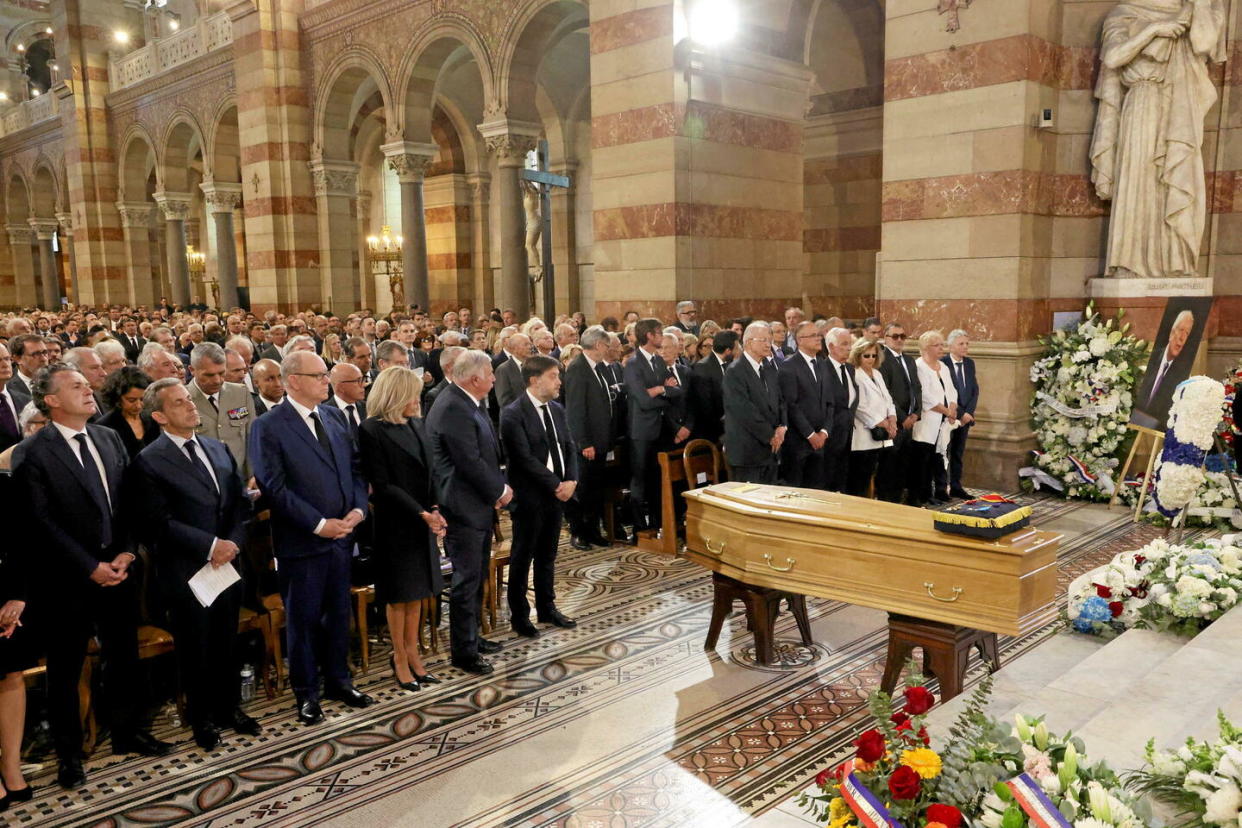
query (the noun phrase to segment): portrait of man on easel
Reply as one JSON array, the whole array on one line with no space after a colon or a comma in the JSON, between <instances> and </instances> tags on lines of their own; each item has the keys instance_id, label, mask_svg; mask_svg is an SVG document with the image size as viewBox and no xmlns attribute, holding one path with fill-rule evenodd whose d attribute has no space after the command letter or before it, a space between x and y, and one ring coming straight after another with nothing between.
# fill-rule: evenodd
<instances>
[{"instance_id":1,"label":"portrait of man on easel","mask_svg":"<svg viewBox=\"0 0 1242 828\"><path fill-rule=\"evenodd\" d=\"M1176 297L1168 299L1145 374L1134 395L1131 424L1163 432L1167 421L1173 392L1177 385L1189 377L1206 327L1213 301L1213 297Z\"/></svg>"}]
</instances>

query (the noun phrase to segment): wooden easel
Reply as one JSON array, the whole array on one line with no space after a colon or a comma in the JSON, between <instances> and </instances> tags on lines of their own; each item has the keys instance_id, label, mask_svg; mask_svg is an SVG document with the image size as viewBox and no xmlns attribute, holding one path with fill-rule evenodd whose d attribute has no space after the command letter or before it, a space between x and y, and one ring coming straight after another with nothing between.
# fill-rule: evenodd
<instances>
[{"instance_id":1,"label":"wooden easel","mask_svg":"<svg viewBox=\"0 0 1242 828\"><path fill-rule=\"evenodd\" d=\"M1136 436L1125 461L1115 487L1114 493L1109 502L1109 509L1120 502L1120 495L1130 469L1141 444L1145 442L1145 437L1150 437L1152 442L1146 469L1133 515L1133 522L1139 521L1156 461L1163 447L1164 433L1142 426L1131 423L1126 428L1136 432Z\"/></svg>"}]
</instances>

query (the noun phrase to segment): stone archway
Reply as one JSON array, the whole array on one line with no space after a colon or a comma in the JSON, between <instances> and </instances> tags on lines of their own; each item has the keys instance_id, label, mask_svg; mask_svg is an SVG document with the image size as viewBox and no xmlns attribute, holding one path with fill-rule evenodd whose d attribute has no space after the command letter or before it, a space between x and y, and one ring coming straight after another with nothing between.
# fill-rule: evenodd
<instances>
[{"instance_id":1,"label":"stone archway","mask_svg":"<svg viewBox=\"0 0 1242 828\"><path fill-rule=\"evenodd\" d=\"M135 129L122 145L120 176L120 199L117 204L123 234L127 275L128 302L133 305L154 305L158 297L164 295L158 268L158 242L153 223L156 207L152 194L157 188L156 179L158 166L155 146L145 131Z\"/></svg>"},{"instance_id":2,"label":"stone archway","mask_svg":"<svg viewBox=\"0 0 1242 828\"><path fill-rule=\"evenodd\" d=\"M237 107L234 102L224 107L212 126L207 154L209 175L198 185L203 194L208 221L203 229L204 249L207 254L207 277L218 285L219 307L224 311L240 306L239 287L243 277L238 264L245 261L244 234L239 235L235 230L243 224L235 219L235 214L242 204L243 194L240 175L241 166Z\"/></svg>"},{"instance_id":3,"label":"stone archway","mask_svg":"<svg viewBox=\"0 0 1242 828\"><path fill-rule=\"evenodd\" d=\"M61 284L59 258L54 248L55 237L60 225L56 217L58 198L58 186L56 177L46 160L42 160L36 164L33 180L30 225L34 233L37 253L37 271L40 288L40 300L44 308L54 309L59 307L61 295L65 295Z\"/></svg>"},{"instance_id":4,"label":"stone archway","mask_svg":"<svg viewBox=\"0 0 1242 828\"><path fill-rule=\"evenodd\" d=\"M190 246L199 247L202 202L199 196L199 185L203 179L204 145L201 129L187 114L176 116L165 134L159 176L161 189L152 194L165 219L165 243L166 265L171 287L171 298L174 305L187 306L195 298L195 287L191 282L187 253Z\"/></svg>"},{"instance_id":5,"label":"stone archway","mask_svg":"<svg viewBox=\"0 0 1242 828\"><path fill-rule=\"evenodd\" d=\"M32 244L34 232L29 223L31 215L31 193L30 186L25 177L19 170L13 169L8 178L5 195L6 201L7 231L12 256L14 273L13 298L18 306L36 305L42 302L36 270L36 259Z\"/></svg>"}]
</instances>

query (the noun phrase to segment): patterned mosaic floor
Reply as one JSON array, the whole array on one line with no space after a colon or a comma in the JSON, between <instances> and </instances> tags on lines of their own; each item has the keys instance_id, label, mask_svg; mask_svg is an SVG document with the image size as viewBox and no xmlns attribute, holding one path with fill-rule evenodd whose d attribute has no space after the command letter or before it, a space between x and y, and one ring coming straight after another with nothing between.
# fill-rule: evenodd
<instances>
[{"instance_id":1,"label":"patterned mosaic floor","mask_svg":"<svg viewBox=\"0 0 1242 828\"><path fill-rule=\"evenodd\" d=\"M395 688L387 668L386 648L380 644L369 671L356 682L381 702L361 712L328 703L326 723L309 729L296 724L290 695L253 706L267 730L260 738L232 737L208 756L194 746L187 731L162 730L158 735L181 742L176 754L157 760L116 760L101 749L88 767L89 787L69 795L56 787L49 772L33 778L41 796L2 815L10 825L364 826L563 826L567 828L743 824L801 790L818 769L854 738L865 715L864 700L882 672L884 614L876 611L815 599L808 601L816 645L803 648L787 615L778 623L779 665L759 666L742 619L731 619L715 653L701 648L710 614L710 581L705 571L682 560L622 547L581 553L565 546L558 561L559 604L580 621L577 629L547 631L533 642L504 633L494 675L485 680L430 661L445 683L411 695ZM1077 574L1157 533L1100 507L1036 500L1038 526L1063 532L1060 573L1063 588ZM1001 638L1002 659L1027 651L1052 632L1049 628L1018 639Z\"/></svg>"}]
</instances>

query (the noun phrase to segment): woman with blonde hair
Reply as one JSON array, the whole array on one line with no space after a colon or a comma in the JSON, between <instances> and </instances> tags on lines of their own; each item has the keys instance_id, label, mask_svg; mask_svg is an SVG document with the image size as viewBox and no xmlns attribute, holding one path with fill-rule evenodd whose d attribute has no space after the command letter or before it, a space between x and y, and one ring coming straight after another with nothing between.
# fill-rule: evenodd
<instances>
[{"instance_id":1,"label":"woman with blonde hair","mask_svg":"<svg viewBox=\"0 0 1242 828\"><path fill-rule=\"evenodd\" d=\"M897 430L895 407L879 368L883 360L883 352L877 341L859 338L850 350L849 360L855 367L855 378L858 389L858 403L855 415L847 477L847 494L864 497L870 496L870 488L881 453L892 449ZM877 480L876 489L884 491L883 483Z\"/></svg>"},{"instance_id":2,"label":"woman with blonde hair","mask_svg":"<svg viewBox=\"0 0 1242 828\"><path fill-rule=\"evenodd\" d=\"M339 335L335 333L328 333L323 340L323 346L320 355L324 362L329 371L335 363L342 361L343 357L341 344Z\"/></svg>"},{"instance_id":3,"label":"woman with blonde hair","mask_svg":"<svg viewBox=\"0 0 1242 828\"><path fill-rule=\"evenodd\" d=\"M934 464L944 464L950 431L957 426L957 393L948 368L941 360L945 350L944 338L940 331L930 330L919 336L920 358L916 361L922 396L922 409L919 421L915 423L912 433L912 444L916 466L911 478L918 481L917 491L909 492L909 505L922 506L926 501L937 507L949 501L948 492L933 492Z\"/></svg>"},{"instance_id":4,"label":"woman with blonde hair","mask_svg":"<svg viewBox=\"0 0 1242 828\"><path fill-rule=\"evenodd\" d=\"M721 330L721 326L713 320L705 320L700 326L698 334L700 339L712 337Z\"/></svg>"},{"instance_id":5,"label":"woman with blonde hair","mask_svg":"<svg viewBox=\"0 0 1242 828\"><path fill-rule=\"evenodd\" d=\"M422 601L439 594L444 588L436 539L445 535L446 523L435 504L432 483L430 444L424 434L420 405L423 383L414 371L402 366L389 366L378 375L368 398L368 416L358 429L359 449L363 474L372 489L377 600L385 603L393 651L392 664L396 681L402 689L414 691L424 684L439 683L439 679L425 671L418 648Z\"/></svg>"}]
</instances>

